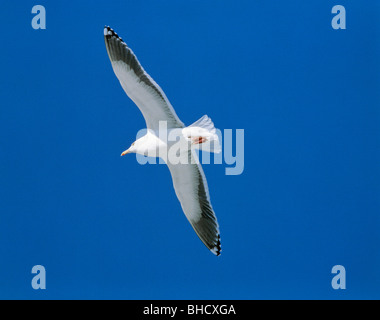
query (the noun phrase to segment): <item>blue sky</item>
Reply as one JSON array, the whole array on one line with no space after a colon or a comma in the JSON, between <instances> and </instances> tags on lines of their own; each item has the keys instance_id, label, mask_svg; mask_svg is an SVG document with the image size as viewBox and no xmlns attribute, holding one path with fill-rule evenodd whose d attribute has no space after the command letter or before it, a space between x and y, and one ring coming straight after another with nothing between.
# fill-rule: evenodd
<instances>
[{"instance_id":1,"label":"blue sky","mask_svg":"<svg viewBox=\"0 0 380 320\"><path fill-rule=\"evenodd\" d=\"M2 3L2 41L0 55L0 174L0 299L367 299L380 298L380 255L379 214L380 204L379 23L380 10L378 1L160 1L41 1L23 1ZM225 176L225 164L204 166L213 205L220 224L223 251L220 257L213 256L199 240L188 223L175 196L168 169L162 165L139 165L134 155L121 158L120 153L128 147L145 124L140 112L124 93L112 70L103 41L103 25L110 25L133 49L143 66L163 89L184 123L190 124L207 113L219 129L245 129L245 169L241 176ZM331 8L337 4L345 5L347 15L347 30L333 30ZM46 30L33 30L31 9L36 3L46 7ZM339 264L346 268L347 290L333 290L331 268ZM31 269L35 264L46 267L46 290L33 290Z\"/></svg>"}]
</instances>

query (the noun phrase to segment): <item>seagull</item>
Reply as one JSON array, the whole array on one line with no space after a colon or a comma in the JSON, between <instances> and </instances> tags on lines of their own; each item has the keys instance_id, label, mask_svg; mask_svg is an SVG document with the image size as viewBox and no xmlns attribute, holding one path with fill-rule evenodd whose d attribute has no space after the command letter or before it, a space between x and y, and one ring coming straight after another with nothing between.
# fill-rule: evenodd
<instances>
[{"instance_id":1,"label":"seagull","mask_svg":"<svg viewBox=\"0 0 380 320\"><path fill-rule=\"evenodd\" d=\"M107 51L114 72L125 92L141 111L146 122L147 132L144 136L138 139L126 150L122 154L134 153L151 156L167 155L168 151L178 142L181 147L174 153L183 161L173 161L164 156L164 160L170 171L175 192L186 217L200 239L213 254L219 256L221 252L221 242L218 222L210 201L210 197L207 182L201 165L194 150L198 149L217 153L221 151L219 142L214 125L210 118L206 115L188 127L180 120L171 104L163 91L159 86L149 75L140 64L134 53L112 28L104 26L104 38ZM179 131L180 141L166 141L161 138L162 123L165 124L167 135L174 131Z\"/></svg>"}]
</instances>

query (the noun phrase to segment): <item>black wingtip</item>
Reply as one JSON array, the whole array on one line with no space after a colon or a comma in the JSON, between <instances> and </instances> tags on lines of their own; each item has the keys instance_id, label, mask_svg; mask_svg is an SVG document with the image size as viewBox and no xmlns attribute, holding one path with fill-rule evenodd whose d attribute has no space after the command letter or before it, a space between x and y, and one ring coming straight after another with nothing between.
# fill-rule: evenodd
<instances>
[{"instance_id":1,"label":"black wingtip","mask_svg":"<svg viewBox=\"0 0 380 320\"><path fill-rule=\"evenodd\" d=\"M112 37L114 37L120 40L120 41L125 43L121 37L119 37L117 33L110 27L105 25L104 28L104 37L105 35L106 39L108 39Z\"/></svg>"},{"instance_id":2,"label":"black wingtip","mask_svg":"<svg viewBox=\"0 0 380 320\"><path fill-rule=\"evenodd\" d=\"M107 38L113 37L112 36L114 32L109 26L104 26L104 36Z\"/></svg>"},{"instance_id":3,"label":"black wingtip","mask_svg":"<svg viewBox=\"0 0 380 320\"><path fill-rule=\"evenodd\" d=\"M216 256L220 256L221 254L221 245L220 236L218 233L218 238L217 243L211 250Z\"/></svg>"}]
</instances>

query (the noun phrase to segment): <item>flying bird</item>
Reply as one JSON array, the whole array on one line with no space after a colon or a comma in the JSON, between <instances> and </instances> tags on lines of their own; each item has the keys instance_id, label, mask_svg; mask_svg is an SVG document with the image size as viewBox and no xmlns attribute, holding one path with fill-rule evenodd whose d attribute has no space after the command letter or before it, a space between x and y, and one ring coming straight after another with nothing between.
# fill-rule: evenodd
<instances>
[{"instance_id":1,"label":"flying bird","mask_svg":"<svg viewBox=\"0 0 380 320\"><path fill-rule=\"evenodd\" d=\"M186 127L180 119L163 91L141 66L134 53L120 37L107 25L104 29L105 45L115 74L124 90L131 100L135 103L142 113L146 123L147 131L146 135L136 140L130 147L121 154L122 156L129 153L158 156L166 154L175 143L180 143L181 147L176 149L175 155L180 157L181 161L173 161L169 158L164 159L170 171L175 191L185 215L198 236L209 250L217 256L221 253L220 235L218 222L211 204L207 182L201 165L198 160L194 148L214 152L220 152L220 146L214 125L210 118L206 115L191 125ZM173 131L179 131L180 141L165 141L162 137L160 130L164 121L168 134Z\"/></svg>"}]
</instances>

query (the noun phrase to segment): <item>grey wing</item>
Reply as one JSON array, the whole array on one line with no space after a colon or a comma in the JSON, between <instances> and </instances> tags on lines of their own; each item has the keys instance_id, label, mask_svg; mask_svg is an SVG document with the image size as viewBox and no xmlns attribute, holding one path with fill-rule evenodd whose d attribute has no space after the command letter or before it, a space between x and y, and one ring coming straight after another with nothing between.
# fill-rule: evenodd
<instances>
[{"instance_id":1,"label":"grey wing","mask_svg":"<svg viewBox=\"0 0 380 320\"><path fill-rule=\"evenodd\" d=\"M181 128L185 125L180 121L168 99L163 91L158 85L145 71L140 64L133 52L121 38L109 27L104 27L104 36L106 47L113 69L123 88L127 95L131 98L141 111L143 115L148 129L158 130L159 126L159 121L167 121L167 128Z\"/></svg>"},{"instance_id":2,"label":"grey wing","mask_svg":"<svg viewBox=\"0 0 380 320\"><path fill-rule=\"evenodd\" d=\"M216 255L220 255L221 251L221 247L219 227L216 216L211 205L207 183L202 167L199 163L196 155L191 149L188 153L188 164L175 164L167 163L172 177L174 188L183 210L188 220L199 237L209 250L210 250Z\"/></svg>"}]
</instances>

